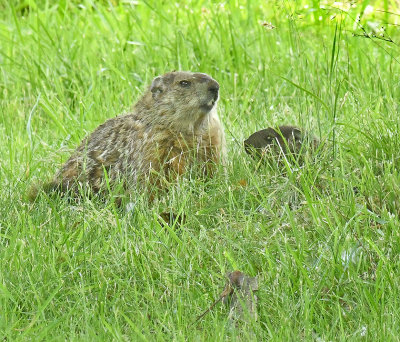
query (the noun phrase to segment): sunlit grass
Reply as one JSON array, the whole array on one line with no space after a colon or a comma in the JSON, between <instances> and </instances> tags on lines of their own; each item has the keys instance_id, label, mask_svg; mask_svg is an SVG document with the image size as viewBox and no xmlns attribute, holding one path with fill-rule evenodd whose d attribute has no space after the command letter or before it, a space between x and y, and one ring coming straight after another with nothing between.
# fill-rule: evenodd
<instances>
[{"instance_id":1,"label":"sunlit grass","mask_svg":"<svg viewBox=\"0 0 400 342\"><path fill-rule=\"evenodd\" d=\"M50 1L7 1L0 4L0 330L6 340L235 340L383 340L397 340L400 333L399 215L400 211L399 138L399 33L395 24L400 16L376 11L362 16L358 24L354 21L368 4L390 12L399 12L390 1L364 1L345 12L329 6L320 9L317 2L233 2L215 3L187 1L183 3L96 1ZM24 199L30 185L49 179L85 135L106 119L128 111L155 75L176 69L207 72L221 83L220 114L226 128L230 167L206 183L186 178L165 197L149 206L146 194L132 193L130 211L115 208L113 202L85 199L73 204L61 198L41 196L33 205ZM256 130L278 124L296 124L313 132L324 145L305 165L258 166L245 153L241 142ZM196 326L190 325L217 297L225 285L224 275L235 268L259 279L259 320L251 326L229 326L226 307L218 306ZM185 214L186 221L180 228L168 229L159 223L158 213L167 210ZM368 32L371 22L383 25L393 42L352 35Z\"/></svg>"}]
</instances>

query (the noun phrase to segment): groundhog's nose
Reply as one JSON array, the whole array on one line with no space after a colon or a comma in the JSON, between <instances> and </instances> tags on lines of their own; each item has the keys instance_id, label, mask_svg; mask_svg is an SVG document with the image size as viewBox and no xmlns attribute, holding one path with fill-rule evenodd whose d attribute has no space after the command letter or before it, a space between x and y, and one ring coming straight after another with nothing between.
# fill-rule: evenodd
<instances>
[{"instance_id":1,"label":"groundhog's nose","mask_svg":"<svg viewBox=\"0 0 400 342\"><path fill-rule=\"evenodd\" d=\"M215 81L211 81L213 82L209 82L211 83L208 87L208 91L212 93L214 96L215 97L219 96L218 95L219 89L219 84Z\"/></svg>"}]
</instances>

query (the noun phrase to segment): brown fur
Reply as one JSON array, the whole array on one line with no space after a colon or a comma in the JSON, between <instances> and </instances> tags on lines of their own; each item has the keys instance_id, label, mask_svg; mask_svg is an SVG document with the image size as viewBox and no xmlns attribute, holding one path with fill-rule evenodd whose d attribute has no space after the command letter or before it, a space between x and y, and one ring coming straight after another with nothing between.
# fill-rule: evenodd
<instances>
[{"instance_id":1,"label":"brown fur","mask_svg":"<svg viewBox=\"0 0 400 342\"><path fill-rule=\"evenodd\" d=\"M155 78L151 85L129 114L110 119L95 129L80 145L55 176L49 189L74 190L78 182L88 184L93 191L97 192L104 188L104 169L106 172L111 185L122 179L127 187L141 183L146 179L159 187L161 183L160 177L169 180L182 174L197 163L205 166L205 173L210 174L214 165L223 161L225 150L225 140L223 127L218 117L216 109L219 87L218 83L207 74L187 72L172 72Z\"/></svg>"}]
</instances>

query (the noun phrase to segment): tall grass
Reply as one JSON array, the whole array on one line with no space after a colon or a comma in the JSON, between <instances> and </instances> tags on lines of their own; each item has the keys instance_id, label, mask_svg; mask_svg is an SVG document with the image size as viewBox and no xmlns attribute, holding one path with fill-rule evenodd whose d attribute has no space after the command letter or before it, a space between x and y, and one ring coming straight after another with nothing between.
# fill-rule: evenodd
<instances>
[{"instance_id":1,"label":"tall grass","mask_svg":"<svg viewBox=\"0 0 400 342\"><path fill-rule=\"evenodd\" d=\"M398 340L400 303L399 166L399 36L395 3L390 1L364 1L346 11L314 1L259 2L255 1L162 3L157 1L28 1L0 2L0 333L7 340L283 340ZM229 153L228 175L222 172L206 183L185 177L166 197L149 206L145 194L133 193L131 210L117 210L111 201L83 199L78 203L42 196L33 204L28 203L23 196L32 184L49 179L81 139L106 119L127 112L154 76L177 68L209 73L221 83L220 115L227 129ZM257 129L287 123L300 125L318 136L323 144L315 158L300 166L294 164L259 167L243 153L242 141ZM254 324L234 326L227 323L227 309L220 305L195 326L190 324L223 291L225 272L235 269L259 278L259 319ZM180 228L161 225L157 214L166 210L184 214L187 220ZM364 35L375 22L384 26L392 42ZM366 14L367 5L386 11Z\"/></svg>"}]
</instances>

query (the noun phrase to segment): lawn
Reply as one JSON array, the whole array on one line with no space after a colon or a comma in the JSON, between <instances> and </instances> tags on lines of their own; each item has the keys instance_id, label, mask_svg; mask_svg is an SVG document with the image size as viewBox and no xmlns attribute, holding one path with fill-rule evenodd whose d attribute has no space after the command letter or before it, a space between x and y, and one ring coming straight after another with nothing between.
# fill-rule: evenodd
<instances>
[{"instance_id":1,"label":"lawn","mask_svg":"<svg viewBox=\"0 0 400 342\"><path fill-rule=\"evenodd\" d=\"M395 1L357 1L352 6L314 1L185 1L177 3L156 1L0 0L0 339L7 341L97 341L104 340L149 341L263 341L350 341L396 341L400 339L400 77L400 10ZM220 82L219 113L226 130L229 158L226 174L222 170L210 181L183 176L167 195L149 204L146 193L133 192L128 208L117 208L113 201L84 198L77 202L42 194L31 204L25 197L31 186L50 179L76 146L92 130L107 119L129 111L154 77L172 70L204 71ZM290 159L284 164L257 165L243 150L243 140L258 129L281 124L295 124L313 133L321 142L321 148L301 165ZM258 321L233 324L228 321L228 309L220 304L194 326L193 321L215 300L224 288L227 273L236 269L258 278ZM167 209L186 216L182 226L160 224L158 215Z\"/></svg>"}]
</instances>

